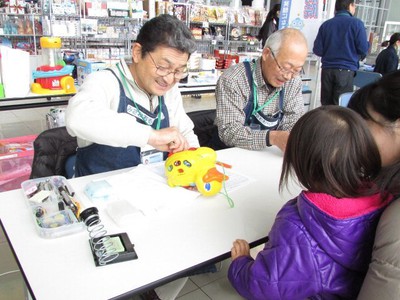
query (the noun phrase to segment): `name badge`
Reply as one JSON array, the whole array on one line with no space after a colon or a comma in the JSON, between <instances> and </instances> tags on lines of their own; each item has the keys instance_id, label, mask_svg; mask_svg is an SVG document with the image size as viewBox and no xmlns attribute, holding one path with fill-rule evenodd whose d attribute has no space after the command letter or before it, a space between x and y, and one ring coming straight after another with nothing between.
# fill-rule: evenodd
<instances>
[{"instance_id":1,"label":"name badge","mask_svg":"<svg viewBox=\"0 0 400 300\"><path fill-rule=\"evenodd\" d=\"M141 154L140 152L141 159L141 163L145 165L153 163L155 163L163 161L163 152L160 151L148 145L145 145L147 146L141 148Z\"/></svg>"},{"instance_id":2,"label":"name badge","mask_svg":"<svg viewBox=\"0 0 400 300\"><path fill-rule=\"evenodd\" d=\"M255 118L264 126L268 129L269 128L271 128L277 126L280 121L280 119L278 118L271 118L271 120L267 120L262 117L258 112L256 115L255 113Z\"/></svg>"}]
</instances>

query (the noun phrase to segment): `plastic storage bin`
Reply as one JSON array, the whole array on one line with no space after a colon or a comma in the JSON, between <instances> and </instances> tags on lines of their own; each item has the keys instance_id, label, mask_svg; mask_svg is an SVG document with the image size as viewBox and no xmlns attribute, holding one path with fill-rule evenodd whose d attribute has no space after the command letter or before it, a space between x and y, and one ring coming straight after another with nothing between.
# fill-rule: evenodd
<instances>
[{"instance_id":1,"label":"plastic storage bin","mask_svg":"<svg viewBox=\"0 0 400 300\"><path fill-rule=\"evenodd\" d=\"M81 206L80 202L75 198L75 194L71 187L68 183L66 178L61 176L46 177L28 180L23 182L21 186L32 214L35 226L40 236L44 238L55 238L78 232L86 227L79 217Z\"/></svg>"},{"instance_id":2,"label":"plastic storage bin","mask_svg":"<svg viewBox=\"0 0 400 300\"><path fill-rule=\"evenodd\" d=\"M21 183L29 178L31 172L34 153L33 143L37 136L35 135L28 135L30 136L25 136L0 140L0 192L8 191L9 190L21 188Z\"/></svg>"}]
</instances>

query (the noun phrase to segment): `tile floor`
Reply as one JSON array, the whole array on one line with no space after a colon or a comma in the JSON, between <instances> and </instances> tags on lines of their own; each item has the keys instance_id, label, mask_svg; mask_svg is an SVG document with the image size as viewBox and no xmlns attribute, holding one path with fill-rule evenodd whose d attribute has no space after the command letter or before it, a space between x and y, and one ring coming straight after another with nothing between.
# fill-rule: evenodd
<instances>
[{"instance_id":1,"label":"tile floor","mask_svg":"<svg viewBox=\"0 0 400 300\"><path fill-rule=\"evenodd\" d=\"M226 275L230 260L225 260L219 266L219 271L215 273L203 274L190 277L183 288L176 299L183 300L224 300L229 299L231 300L242 299L231 286ZM38 134L46 129L45 114L49 111L49 107L45 108L25 109L9 111L0 111L0 139L33 134ZM17 300L28 299L23 279L7 242L2 231L0 229L0 300ZM203 95L200 99L189 97L191 96L184 97L184 106L187 112L195 110L215 108L215 100L213 95Z\"/></svg>"}]
</instances>

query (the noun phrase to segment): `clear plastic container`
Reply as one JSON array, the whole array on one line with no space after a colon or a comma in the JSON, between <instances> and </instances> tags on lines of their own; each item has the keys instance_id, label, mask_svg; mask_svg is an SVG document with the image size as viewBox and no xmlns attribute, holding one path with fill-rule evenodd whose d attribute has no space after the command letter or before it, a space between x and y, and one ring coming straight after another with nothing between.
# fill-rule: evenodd
<instances>
[{"instance_id":1,"label":"clear plastic container","mask_svg":"<svg viewBox=\"0 0 400 300\"><path fill-rule=\"evenodd\" d=\"M57 37L41 37L40 39L40 43L42 50L42 58L45 66L54 67L58 65L64 65L63 61L63 57L61 51L61 38Z\"/></svg>"},{"instance_id":2,"label":"clear plastic container","mask_svg":"<svg viewBox=\"0 0 400 300\"><path fill-rule=\"evenodd\" d=\"M33 143L37 136L34 135L11 138L0 140L0 192L16 189L20 188L22 182L28 180L31 172L34 153Z\"/></svg>"},{"instance_id":3,"label":"clear plastic container","mask_svg":"<svg viewBox=\"0 0 400 300\"><path fill-rule=\"evenodd\" d=\"M33 179L22 182L21 186L32 214L35 226L40 236L44 238L54 238L63 236L78 232L85 228L84 223L80 220L79 216L81 209L81 203L75 198L75 194L65 177L59 176L48 177Z\"/></svg>"}]
</instances>

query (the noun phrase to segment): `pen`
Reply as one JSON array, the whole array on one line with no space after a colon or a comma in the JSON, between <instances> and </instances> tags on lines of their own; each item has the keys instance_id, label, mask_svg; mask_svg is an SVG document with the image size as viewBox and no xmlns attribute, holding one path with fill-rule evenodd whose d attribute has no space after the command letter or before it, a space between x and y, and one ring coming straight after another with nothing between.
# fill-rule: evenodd
<instances>
[{"instance_id":1,"label":"pen","mask_svg":"<svg viewBox=\"0 0 400 300\"><path fill-rule=\"evenodd\" d=\"M66 191L66 188L62 186L61 185L58 189L60 194L61 194L62 198L65 203L72 211L75 215L77 218L79 215L79 207L76 202L73 201Z\"/></svg>"}]
</instances>

